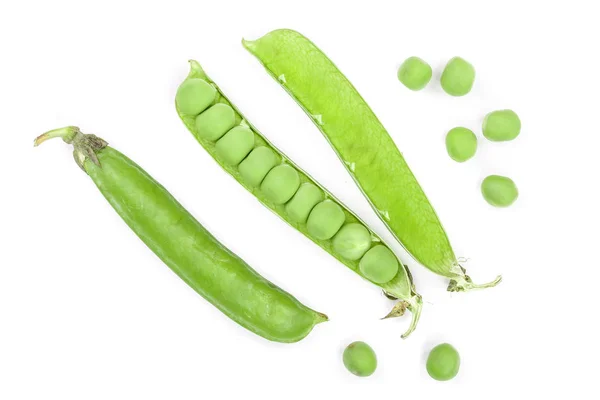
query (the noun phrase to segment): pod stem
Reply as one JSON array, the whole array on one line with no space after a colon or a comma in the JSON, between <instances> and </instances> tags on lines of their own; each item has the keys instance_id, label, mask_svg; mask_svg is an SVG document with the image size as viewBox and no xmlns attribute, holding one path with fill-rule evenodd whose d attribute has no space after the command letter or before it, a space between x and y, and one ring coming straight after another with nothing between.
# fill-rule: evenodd
<instances>
[{"instance_id":1,"label":"pod stem","mask_svg":"<svg viewBox=\"0 0 600 400\"><path fill-rule=\"evenodd\" d=\"M386 319L399 317L405 314L405 312L407 309L411 312L412 316L410 325L408 329L401 337L403 339L407 338L415 329L419 321L422 309L422 299L420 295L417 294L408 300L403 300L395 304L391 311L384 317L381 319Z\"/></svg>"},{"instance_id":2,"label":"pod stem","mask_svg":"<svg viewBox=\"0 0 600 400\"><path fill-rule=\"evenodd\" d=\"M502 280L502 276L498 276L492 281L487 283L481 284L477 284L473 283L470 277L466 275L455 277L451 279L449 284L447 290L451 292L462 292L479 289L483 289L487 288L494 287L499 284Z\"/></svg>"},{"instance_id":3,"label":"pod stem","mask_svg":"<svg viewBox=\"0 0 600 400\"><path fill-rule=\"evenodd\" d=\"M60 138L67 144L72 144L74 148L73 153L74 158L77 164L84 170L84 164L86 159L91 160L95 165L101 166L97 156L97 152L106 147L108 143L102 139L94 135L88 134L83 134L78 127L72 126L61 128L49 131L37 137L34 141L34 146L38 146L49 139Z\"/></svg>"}]
</instances>

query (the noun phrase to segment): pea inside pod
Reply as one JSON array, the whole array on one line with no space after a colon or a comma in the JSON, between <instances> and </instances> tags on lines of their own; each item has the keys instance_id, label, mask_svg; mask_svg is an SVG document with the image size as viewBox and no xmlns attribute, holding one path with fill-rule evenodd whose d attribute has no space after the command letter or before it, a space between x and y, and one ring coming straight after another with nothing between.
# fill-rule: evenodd
<instances>
[{"instance_id":1,"label":"pea inside pod","mask_svg":"<svg viewBox=\"0 0 600 400\"><path fill-rule=\"evenodd\" d=\"M402 264L396 261L400 267L384 281L383 274L376 276L378 269L371 277L369 268L365 269L366 275L359 267L361 259L365 257L373 243L382 243L380 238L350 210L321 185L303 171L278 149L274 146L243 116L210 79L196 62L192 61L190 74L182 86L188 81L200 79L218 90L214 100L196 115L185 113L181 109L199 111L202 107L179 107L189 100L196 104L196 99L188 99L186 95L175 100L180 117L199 142L225 170L264 204L292 226L356 273L381 287L390 296L400 299L389 316L401 316L403 310L410 309L413 319L403 338L413 331L419 318L422 305L421 298L415 291L409 274ZM227 107L234 111L235 126L223 134L232 120ZM214 107L221 105L220 110L214 111Z\"/></svg>"}]
</instances>

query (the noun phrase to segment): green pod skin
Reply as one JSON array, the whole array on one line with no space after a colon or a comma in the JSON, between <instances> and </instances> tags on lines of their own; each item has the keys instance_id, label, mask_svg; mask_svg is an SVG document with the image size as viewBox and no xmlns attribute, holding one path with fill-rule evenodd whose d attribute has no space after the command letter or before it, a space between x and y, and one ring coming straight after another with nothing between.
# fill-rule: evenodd
<instances>
[{"instance_id":1,"label":"green pod skin","mask_svg":"<svg viewBox=\"0 0 600 400\"><path fill-rule=\"evenodd\" d=\"M307 220L298 220L298 216L293 216L289 214L286 207L292 204L296 204L294 197L282 203L261 189L261 185L257 186L251 184L240 172L239 166L230 164L215 151L215 142L198 135L195 123L197 116L184 113L180 110L176 101L177 112L188 129L200 144L215 160L220 166L259 200L264 205L289 224L352 270L364 278L359 268L359 259L352 260L345 258L335 250L333 243L335 237L323 240L316 238L309 233L307 226ZM350 210L321 185L296 165L283 153L267 140L240 112L228 99L197 62L190 61L191 70L183 85L190 80L201 79L209 83L216 89L217 93L214 103L209 106L220 103L229 105L235 112L236 125L246 126L254 132L255 149L263 146L269 148L276 154L279 161L279 166L285 165L291 167L297 172L299 179L299 185L294 184L297 193L305 184L312 184L321 190L324 196L323 201L332 201L340 207L344 214L344 225L358 223L368 228L372 239L371 247L384 242L376 234ZM400 300L385 318L398 317L402 315L407 308L412 314L412 320L408 330L404 333L403 338L407 337L415 328L420 316L422 305L421 296L416 293L409 271L402 262L398 261L399 266L397 275L388 282L376 285L382 288L387 296Z\"/></svg>"},{"instance_id":2,"label":"green pod skin","mask_svg":"<svg viewBox=\"0 0 600 400\"><path fill-rule=\"evenodd\" d=\"M298 32L283 29L272 31L256 41L242 41L245 48L257 58L269 73L292 97L303 109L323 134L377 214L396 238L415 259L434 273L450 278L449 291L463 291L494 286L501 281L501 276L491 283L480 285L474 284L460 265L436 213L393 140L360 94L328 57L309 40Z\"/></svg>"},{"instance_id":3,"label":"green pod skin","mask_svg":"<svg viewBox=\"0 0 600 400\"><path fill-rule=\"evenodd\" d=\"M302 304L296 299L261 276L242 260L213 237L169 192L129 158L107 145L105 141L95 136L82 134L77 127L68 127L48 132L36 139L35 146L46 140L57 136L74 146L74 155L77 162L88 175L114 209L142 241L187 284L226 315L243 327L268 340L286 343L296 342L308 335L316 324L328 320L325 315L314 311Z\"/></svg>"}]
</instances>

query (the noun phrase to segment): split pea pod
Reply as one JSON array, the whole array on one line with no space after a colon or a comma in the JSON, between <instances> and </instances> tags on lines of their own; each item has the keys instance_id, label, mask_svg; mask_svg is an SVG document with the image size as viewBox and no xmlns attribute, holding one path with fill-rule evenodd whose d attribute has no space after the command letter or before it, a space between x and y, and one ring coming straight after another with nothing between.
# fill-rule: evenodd
<instances>
[{"instance_id":1,"label":"split pea pod","mask_svg":"<svg viewBox=\"0 0 600 400\"><path fill-rule=\"evenodd\" d=\"M219 165L267 207L288 223L362 277L381 287L388 296L400 299L388 317L401 316L406 308L412 312L412 323L403 337L408 336L415 328L420 315L422 304L421 298L415 291L410 274L386 244L353 213L322 186L303 171L263 136L255 127L251 125L208 76L196 61L190 61L191 71L177 91L176 105L179 116L200 144L215 160Z\"/></svg>"},{"instance_id":2,"label":"split pea pod","mask_svg":"<svg viewBox=\"0 0 600 400\"><path fill-rule=\"evenodd\" d=\"M108 146L105 141L93 135L82 134L77 127L67 127L48 132L35 140L36 146L48 139L57 137L74 146L74 156L77 163L88 175L118 214L144 243L183 280L199 294L241 326L269 340L287 343L296 342L308 335L315 325L328 320L326 316L305 306L292 296L265 279L211 235L171 194L140 167L120 152Z\"/></svg>"},{"instance_id":3,"label":"split pea pod","mask_svg":"<svg viewBox=\"0 0 600 400\"><path fill-rule=\"evenodd\" d=\"M243 41L244 47L258 59L272 77L276 79L303 109L324 135L377 214L396 238L417 261L435 273L450 278L449 291L458 291L495 286L501 278L484 285L474 284L459 264L445 231L432 206L391 137L365 101L354 87L326 55L304 36L295 31L282 29L270 32L256 41Z\"/></svg>"}]
</instances>

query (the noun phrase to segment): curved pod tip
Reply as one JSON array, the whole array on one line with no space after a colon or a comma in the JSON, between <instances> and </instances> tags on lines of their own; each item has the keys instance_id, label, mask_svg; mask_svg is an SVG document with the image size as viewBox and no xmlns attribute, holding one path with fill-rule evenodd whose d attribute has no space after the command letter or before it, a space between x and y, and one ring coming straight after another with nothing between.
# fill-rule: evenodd
<instances>
[{"instance_id":1,"label":"curved pod tip","mask_svg":"<svg viewBox=\"0 0 600 400\"><path fill-rule=\"evenodd\" d=\"M403 316L407 309L411 312L412 318L409 327L406 332L401 335L401 339L405 339L415 330L420 318L422 310L422 300L421 296L417 294L407 301L401 301L395 304L391 311L384 317L381 319L388 319Z\"/></svg>"},{"instance_id":2,"label":"curved pod tip","mask_svg":"<svg viewBox=\"0 0 600 400\"><path fill-rule=\"evenodd\" d=\"M477 284L471 281L473 280L467 275L456 277L451 279L447 289L447 291L452 292L464 292L474 290L489 288L497 286L502 280L502 276L500 275L496 277L493 281L487 283L481 284Z\"/></svg>"}]
</instances>

